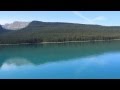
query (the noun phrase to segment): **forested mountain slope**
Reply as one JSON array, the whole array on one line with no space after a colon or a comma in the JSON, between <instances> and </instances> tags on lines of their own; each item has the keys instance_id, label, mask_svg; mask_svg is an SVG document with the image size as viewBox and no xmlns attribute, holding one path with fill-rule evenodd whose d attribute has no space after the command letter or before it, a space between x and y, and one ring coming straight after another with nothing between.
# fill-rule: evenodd
<instances>
[{"instance_id":1,"label":"forested mountain slope","mask_svg":"<svg viewBox=\"0 0 120 90\"><path fill-rule=\"evenodd\" d=\"M84 41L91 40L89 41L100 40L105 40L120 39L120 27L118 26L109 26L91 25L83 24L69 23L51 22L31 21L28 26L22 29L18 30L7 30L1 27L0 28L0 44L11 44L28 43L33 43L50 42L55 42L72 41Z\"/></svg>"}]
</instances>

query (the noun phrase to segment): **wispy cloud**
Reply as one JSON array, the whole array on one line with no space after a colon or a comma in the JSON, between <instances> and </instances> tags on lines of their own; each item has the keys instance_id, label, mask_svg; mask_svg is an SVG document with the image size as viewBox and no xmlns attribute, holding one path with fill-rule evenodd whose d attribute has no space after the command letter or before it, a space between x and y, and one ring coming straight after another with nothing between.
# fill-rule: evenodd
<instances>
[{"instance_id":1,"label":"wispy cloud","mask_svg":"<svg viewBox=\"0 0 120 90\"><path fill-rule=\"evenodd\" d=\"M92 19L90 19L82 14L78 11L72 11L73 14L85 20L86 22L87 20L87 23L93 24L97 24L98 21L102 21L106 19L104 16L98 16Z\"/></svg>"},{"instance_id":2,"label":"wispy cloud","mask_svg":"<svg viewBox=\"0 0 120 90\"><path fill-rule=\"evenodd\" d=\"M76 15L85 20L89 22L88 23L94 24L94 22L90 19L80 13L78 12L80 11L72 11L72 13Z\"/></svg>"}]
</instances>

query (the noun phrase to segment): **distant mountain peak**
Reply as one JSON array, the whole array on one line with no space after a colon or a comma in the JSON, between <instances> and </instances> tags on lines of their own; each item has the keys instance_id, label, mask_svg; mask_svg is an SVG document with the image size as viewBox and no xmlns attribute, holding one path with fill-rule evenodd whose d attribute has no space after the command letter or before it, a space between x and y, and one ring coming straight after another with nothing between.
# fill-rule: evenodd
<instances>
[{"instance_id":1,"label":"distant mountain peak","mask_svg":"<svg viewBox=\"0 0 120 90\"><path fill-rule=\"evenodd\" d=\"M18 30L24 28L28 26L30 22L17 21L14 22L9 24L8 23L4 25L2 25L3 28L11 30Z\"/></svg>"}]
</instances>

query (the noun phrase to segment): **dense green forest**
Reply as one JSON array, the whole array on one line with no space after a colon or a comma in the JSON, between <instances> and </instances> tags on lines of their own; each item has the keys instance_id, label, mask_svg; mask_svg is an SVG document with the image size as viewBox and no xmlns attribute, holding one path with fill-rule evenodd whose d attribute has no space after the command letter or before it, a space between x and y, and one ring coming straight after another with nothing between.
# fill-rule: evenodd
<instances>
[{"instance_id":1,"label":"dense green forest","mask_svg":"<svg viewBox=\"0 0 120 90\"><path fill-rule=\"evenodd\" d=\"M0 44L12 44L29 43L33 43L50 42L56 42L73 41L88 41L103 40L107 40L120 39L120 27L118 26L109 26L91 25L84 24L66 23L50 22L32 21L28 26L22 29L18 30L9 30L3 29L0 25Z\"/></svg>"}]
</instances>

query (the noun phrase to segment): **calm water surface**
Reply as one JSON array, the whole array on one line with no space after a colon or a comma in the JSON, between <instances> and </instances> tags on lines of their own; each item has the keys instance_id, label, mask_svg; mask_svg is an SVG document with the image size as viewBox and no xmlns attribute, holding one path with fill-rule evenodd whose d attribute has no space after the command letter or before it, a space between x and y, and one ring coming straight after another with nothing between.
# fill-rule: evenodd
<instances>
[{"instance_id":1,"label":"calm water surface","mask_svg":"<svg viewBox=\"0 0 120 90\"><path fill-rule=\"evenodd\" d=\"M120 41L113 41L111 42L97 42L93 43L89 42L83 43L71 43L51 44L31 45L22 45L0 46L0 79L98 79L103 78L101 79L112 78L120 78Z\"/></svg>"}]
</instances>

